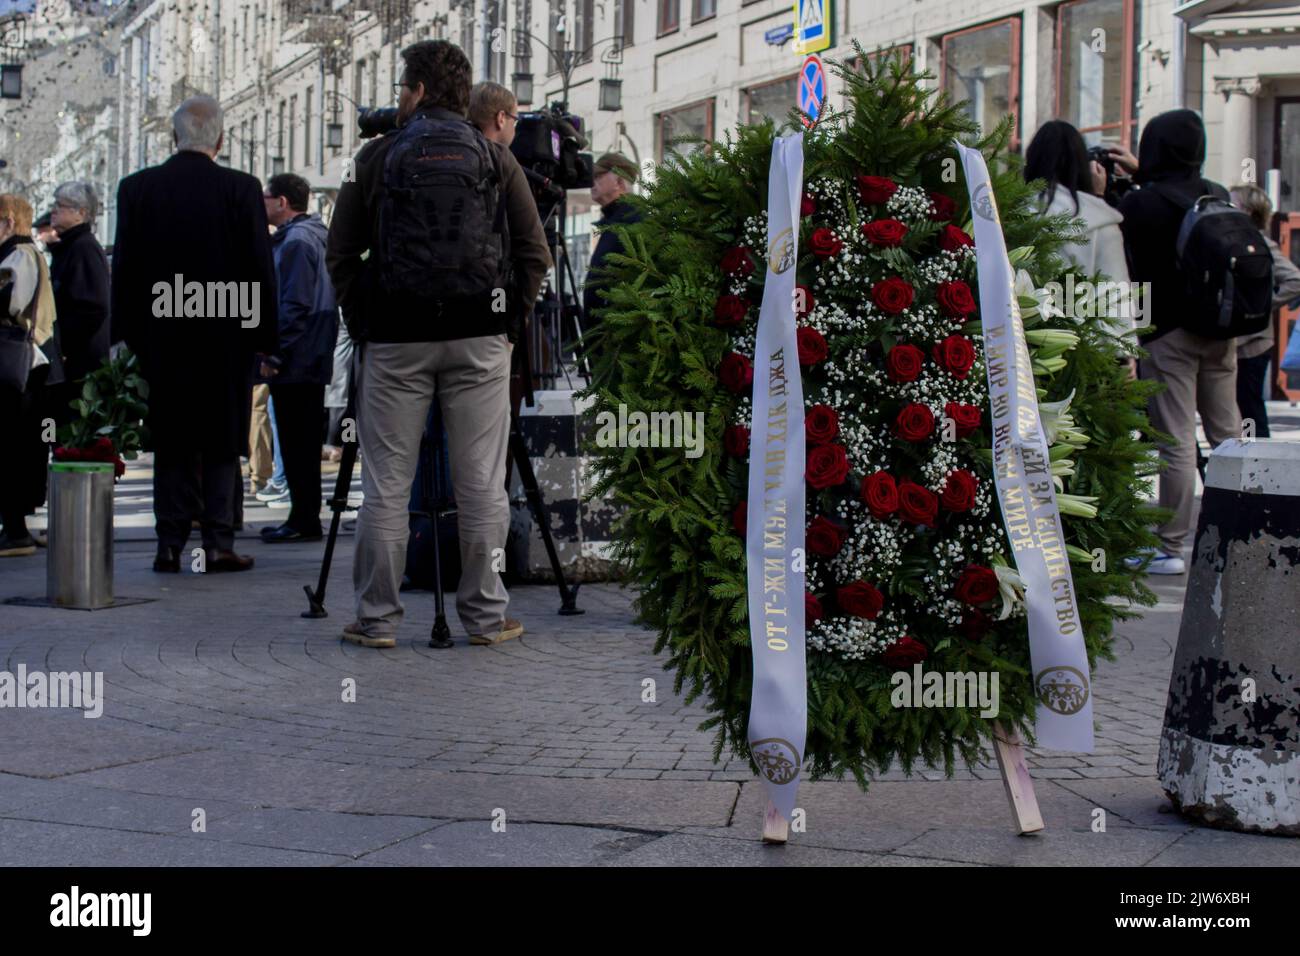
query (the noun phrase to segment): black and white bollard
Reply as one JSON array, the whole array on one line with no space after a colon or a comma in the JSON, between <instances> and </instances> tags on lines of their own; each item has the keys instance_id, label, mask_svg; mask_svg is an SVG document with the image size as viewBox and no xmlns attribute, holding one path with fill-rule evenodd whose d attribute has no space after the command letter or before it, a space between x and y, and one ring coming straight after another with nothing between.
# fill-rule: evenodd
<instances>
[{"instance_id":1,"label":"black and white bollard","mask_svg":"<svg viewBox=\"0 0 1300 956\"><path fill-rule=\"evenodd\" d=\"M1226 441L1210 455L1160 746L1158 776L1164 789L1181 813L1208 825L1238 830L1300 836L1300 442L1266 440Z\"/></svg>"}]
</instances>

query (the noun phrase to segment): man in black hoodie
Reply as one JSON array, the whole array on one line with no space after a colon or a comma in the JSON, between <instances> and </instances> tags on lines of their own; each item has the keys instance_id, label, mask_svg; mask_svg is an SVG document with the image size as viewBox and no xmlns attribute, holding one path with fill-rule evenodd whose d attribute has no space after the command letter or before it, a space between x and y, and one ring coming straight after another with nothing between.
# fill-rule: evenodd
<instances>
[{"instance_id":1,"label":"man in black hoodie","mask_svg":"<svg viewBox=\"0 0 1300 956\"><path fill-rule=\"evenodd\" d=\"M1240 434L1241 422L1236 400L1236 341L1205 338L1181 328L1181 319L1192 308L1186 283L1178 267L1176 241L1185 212L1200 196L1213 195L1228 200L1225 188L1200 177L1206 151L1206 133L1199 115L1183 108L1163 113L1148 122L1141 136L1136 177L1141 189L1129 191L1120 204L1133 281L1149 283L1151 327L1139 331L1141 344L1150 354L1140 362L1140 377L1162 383L1166 388L1150 399L1149 414L1153 427L1172 436L1174 443L1159 450L1167 469L1160 476L1159 505L1174 512L1173 517L1156 531L1162 543L1147 569L1152 574L1184 574L1183 552L1194 523L1197 411L1212 447Z\"/></svg>"}]
</instances>

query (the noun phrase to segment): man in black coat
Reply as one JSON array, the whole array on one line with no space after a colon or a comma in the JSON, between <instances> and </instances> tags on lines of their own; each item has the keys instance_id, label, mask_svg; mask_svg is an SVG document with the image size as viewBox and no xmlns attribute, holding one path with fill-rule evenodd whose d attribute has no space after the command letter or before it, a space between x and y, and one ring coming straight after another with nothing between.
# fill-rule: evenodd
<instances>
[{"instance_id":1,"label":"man in black coat","mask_svg":"<svg viewBox=\"0 0 1300 956\"><path fill-rule=\"evenodd\" d=\"M110 356L110 276L107 258L92 230L99 210L98 198L91 184L74 181L62 184L56 190L50 222L59 238L49 246L51 258L50 275L58 319L66 381L56 388L54 416L61 425L75 417L69 403L80 396L82 379L95 370Z\"/></svg>"},{"instance_id":2,"label":"man in black coat","mask_svg":"<svg viewBox=\"0 0 1300 956\"><path fill-rule=\"evenodd\" d=\"M214 163L222 141L222 110L213 98L198 95L183 102L173 117L176 153L164 163L127 176L119 186L112 277L113 337L123 339L140 358L150 388L148 424L154 453L154 492L158 550L155 571L176 572L195 516L200 518L207 571L234 571L250 569L254 560L233 553L235 512L241 454L247 453L253 373L258 356L274 355L277 348L277 296L267 220L258 179Z\"/></svg>"},{"instance_id":3,"label":"man in black coat","mask_svg":"<svg viewBox=\"0 0 1300 956\"><path fill-rule=\"evenodd\" d=\"M590 197L601 207L602 217L594 224L601 232L590 259L583 292L583 310L586 316L584 334L595 331L600 326L600 317L594 313L607 305L602 292L607 285L607 278L604 274L607 257L613 253L624 253L623 240L608 226L634 223L642 218L641 213L625 198L639 177L637 165L620 153L604 153L593 165L593 183ZM597 351L589 344L586 351L594 358Z\"/></svg>"}]
</instances>

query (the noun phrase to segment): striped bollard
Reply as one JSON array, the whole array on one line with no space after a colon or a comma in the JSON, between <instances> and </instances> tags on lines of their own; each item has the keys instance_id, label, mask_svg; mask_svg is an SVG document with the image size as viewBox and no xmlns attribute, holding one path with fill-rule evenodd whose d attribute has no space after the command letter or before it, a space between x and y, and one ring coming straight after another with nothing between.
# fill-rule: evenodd
<instances>
[{"instance_id":1,"label":"striped bollard","mask_svg":"<svg viewBox=\"0 0 1300 956\"><path fill-rule=\"evenodd\" d=\"M1300 836L1300 442L1263 439L1225 442L1210 455L1160 746L1158 774L1162 786L1179 811L1203 824L1237 830Z\"/></svg>"}]
</instances>

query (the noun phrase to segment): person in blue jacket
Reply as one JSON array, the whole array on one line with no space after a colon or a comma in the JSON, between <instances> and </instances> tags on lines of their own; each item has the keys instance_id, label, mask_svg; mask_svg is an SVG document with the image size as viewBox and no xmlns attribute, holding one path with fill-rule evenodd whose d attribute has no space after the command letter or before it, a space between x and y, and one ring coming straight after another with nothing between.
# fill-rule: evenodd
<instances>
[{"instance_id":1,"label":"person in blue jacket","mask_svg":"<svg viewBox=\"0 0 1300 956\"><path fill-rule=\"evenodd\" d=\"M324 394L333 372L333 358L339 319L332 284L324 264L327 230L319 215L307 213L310 189L308 181L294 174L279 174L269 179L263 193L268 221L277 228L271 239L278 289L279 348L275 359L266 363L261 372L269 381L275 410L275 421L291 502L288 518L281 526L263 528L262 540L269 543L320 539L321 535L321 452L324 423Z\"/></svg>"}]
</instances>

